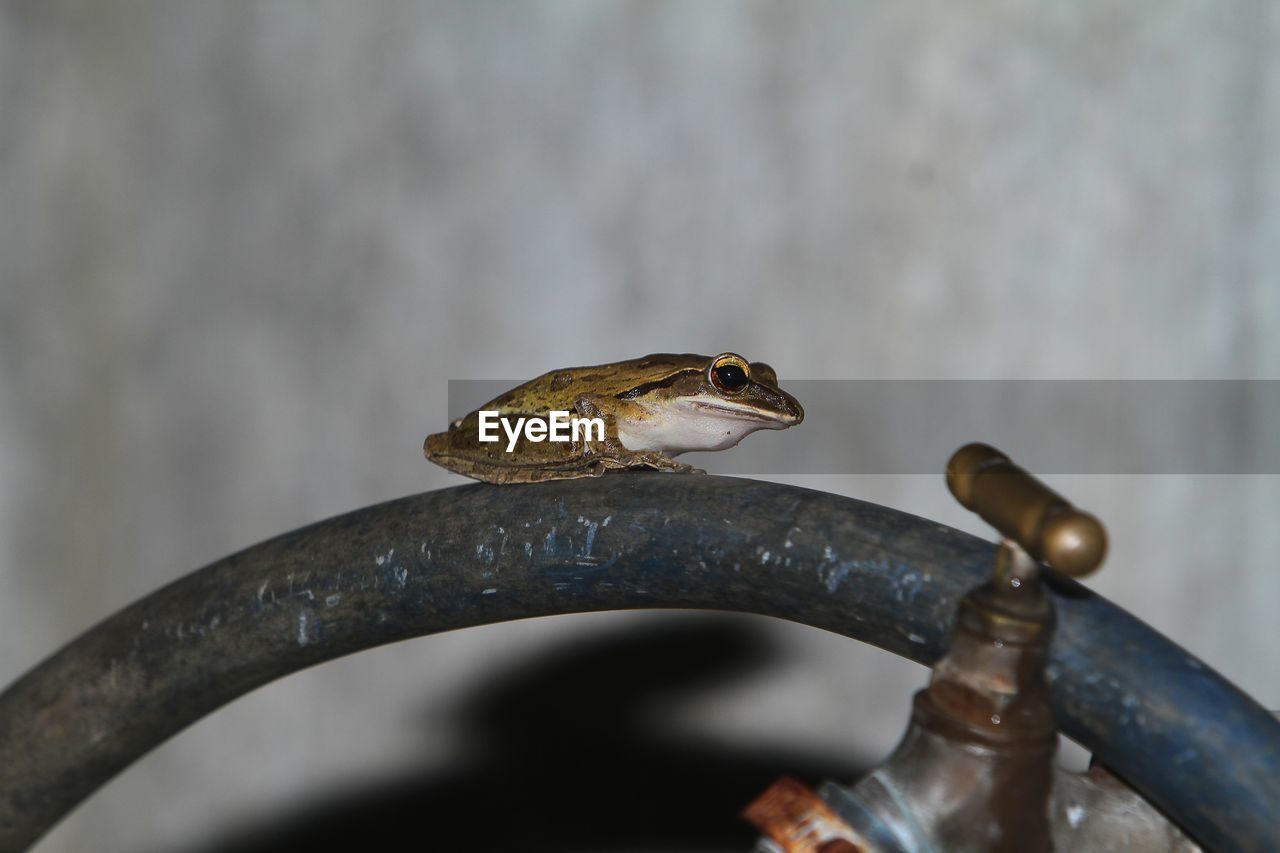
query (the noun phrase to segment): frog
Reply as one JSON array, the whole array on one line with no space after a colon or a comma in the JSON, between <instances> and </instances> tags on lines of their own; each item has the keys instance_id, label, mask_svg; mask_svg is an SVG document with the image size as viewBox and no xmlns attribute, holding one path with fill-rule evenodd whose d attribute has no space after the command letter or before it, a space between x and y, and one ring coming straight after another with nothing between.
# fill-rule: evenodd
<instances>
[{"instance_id":1,"label":"frog","mask_svg":"<svg viewBox=\"0 0 1280 853\"><path fill-rule=\"evenodd\" d=\"M762 429L782 430L802 423L805 414L798 400L780 388L775 370L764 362L751 362L732 351L714 355L659 353L613 363L549 371L504 393L424 441L425 458L449 470L486 483L513 484L600 476L609 472L636 470L703 473L700 469L678 462L675 457L685 452L726 450L738 444L745 436ZM510 422L548 422L554 411L603 422L603 430L574 430L569 440L533 440L530 433L493 436L494 413ZM537 430L546 435L546 423Z\"/></svg>"}]
</instances>

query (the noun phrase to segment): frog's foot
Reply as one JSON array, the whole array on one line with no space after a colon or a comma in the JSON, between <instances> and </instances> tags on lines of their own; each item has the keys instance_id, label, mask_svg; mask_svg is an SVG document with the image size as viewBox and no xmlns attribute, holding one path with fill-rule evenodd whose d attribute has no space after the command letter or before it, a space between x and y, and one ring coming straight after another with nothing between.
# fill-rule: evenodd
<instances>
[{"instance_id":1,"label":"frog's foot","mask_svg":"<svg viewBox=\"0 0 1280 853\"><path fill-rule=\"evenodd\" d=\"M691 473L706 474L704 470L679 462L672 458L655 451L639 451L627 454L620 460L629 468L648 468L656 470L663 470L681 473Z\"/></svg>"}]
</instances>

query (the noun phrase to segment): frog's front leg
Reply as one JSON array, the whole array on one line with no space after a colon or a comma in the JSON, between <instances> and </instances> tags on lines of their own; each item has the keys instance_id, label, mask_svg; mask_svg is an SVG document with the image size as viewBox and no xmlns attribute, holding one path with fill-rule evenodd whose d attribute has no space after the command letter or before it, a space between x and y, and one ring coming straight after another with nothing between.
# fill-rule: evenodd
<instances>
[{"instance_id":1,"label":"frog's front leg","mask_svg":"<svg viewBox=\"0 0 1280 853\"><path fill-rule=\"evenodd\" d=\"M706 474L704 470L677 461L673 458L655 450L631 450L625 447L619 438L616 418L608 408L611 400L586 394L575 401L575 409L581 418L601 418L604 424L604 441L587 441L581 451L585 458L595 458L594 468L597 475L609 470L636 468L646 468L684 473Z\"/></svg>"}]
</instances>

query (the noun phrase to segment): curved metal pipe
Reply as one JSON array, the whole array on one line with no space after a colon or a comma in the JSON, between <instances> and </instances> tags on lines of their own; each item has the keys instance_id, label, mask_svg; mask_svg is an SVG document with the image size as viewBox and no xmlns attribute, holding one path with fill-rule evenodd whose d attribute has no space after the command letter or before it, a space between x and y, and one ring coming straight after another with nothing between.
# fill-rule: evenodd
<instances>
[{"instance_id":1,"label":"curved metal pipe","mask_svg":"<svg viewBox=\"0 0 1280 853\"><path fill-rule=\"evenodd\" d=\"M472 485L413 496L353 512L269 540L184 577L116 614L63 648L0 695L0 850L23 849L114 774L188 724L259 685L314 664L388 642L469 626L550 614L636 608L704 608L765 614L831 630L929 665L943 652L958 599L992 572L993 544L899 511L825 493L744 479L631 473L600 478L503 487ZM1054 705L1062 729L1123 775L1203 843L1214 849L1280 849L1280 828L1271 809L1280 799L1280 725L1265 710L1194 658L1125 612L1070 581L1054 582L1059 628L1051 652Z\"/></svg>"}]
</instances>

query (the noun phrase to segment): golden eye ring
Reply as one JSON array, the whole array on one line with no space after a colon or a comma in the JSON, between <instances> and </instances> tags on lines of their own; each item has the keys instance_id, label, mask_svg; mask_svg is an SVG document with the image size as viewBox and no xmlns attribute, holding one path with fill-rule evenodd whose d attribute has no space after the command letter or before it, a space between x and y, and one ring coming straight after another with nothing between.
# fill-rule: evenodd
<instances>
[{"instance_id":1,"label":"golden eye ring","mask_svg":"<svg viewBox=\"0 0 1280 853\"><path fill-rule=\"evenodd\" d=\"M750 367L746 360L732 353L726 353L716 357L712 362L708 370L708 379L717 390L730 395L741 393L750 383Z\"/></svg>"}]
</instances>

